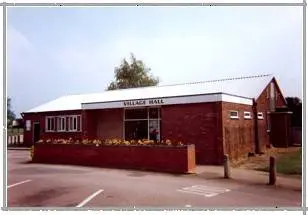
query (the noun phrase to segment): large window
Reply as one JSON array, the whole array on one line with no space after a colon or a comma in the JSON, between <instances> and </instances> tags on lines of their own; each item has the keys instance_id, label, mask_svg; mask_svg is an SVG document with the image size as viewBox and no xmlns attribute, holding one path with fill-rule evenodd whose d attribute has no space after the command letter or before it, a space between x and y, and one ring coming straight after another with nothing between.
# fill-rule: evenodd
<instances>
[{"instance_id":1,"label":"large window","mask_svg":"<svg viewBox=\"0 0 308 215\"><path fill-rule=\"evenodd\" d=\"M54 117L56 116L50 116L46 117L46 132L76 132L81 131L82 124L81 123L81 116L79 115L70 115L68 116L60 116Z\"/></svg>"},{"instance_id":2,"label":"large window","mask_svg":"<svg viewBox=\"0 0 308 215\"><path fill-rule=\"evenodd\" d=\"M137 139L141 139L160 140L160 108L139 108L137 109L125 109L125 113L124 122L125 128L124 137L126 140Z\"/></svg>"}]
</instances>

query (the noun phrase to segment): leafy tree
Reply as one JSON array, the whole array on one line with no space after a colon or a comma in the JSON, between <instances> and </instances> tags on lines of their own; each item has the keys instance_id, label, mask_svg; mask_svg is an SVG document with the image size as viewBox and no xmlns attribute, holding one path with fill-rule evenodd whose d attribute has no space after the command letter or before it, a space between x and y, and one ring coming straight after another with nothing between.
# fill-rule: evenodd
<instances>
[{"instance_id":1,"label":"leafy tree","mask_svg":"<svg viewBox=\"0 0 308 215\"><path fill-rule=\"evenodd\" d=\"M108 90L122 89L133 88L151 86L155 86L159 83L159 79L158 77L154 77L149 73L151 69L145 66L145 65L141 60L137 60L133 54L131 54L131 59L130 57L131 62L127 62L127 61L124 57L124 59L119 67L116 67L114 73L115 77L115 81L112 81L109 85L107 89Z\"/></svg>"},{"instance_id":2,"label":"leafy tree","mask_svg":"<svg viewBox=\"0 0 308 215\"><path fill-rule=\"evenodd\" d=\"M287 105L289 111L293 112L291 119L291 122L293 126L302 126L302 104L301 100L297 97L286 97Z\"/></svg>"},{"instance_id":3,"label":"leafy tree","mask_svg":"<svg viewBox=\"0 0 308 215\"><path fill-rule=\"evenodd\" d=\"M11 125L16 116L15 115L13 111L12 112L11 102L11 98L7 98L7 117L8 125Z\"/></svg>"}]
</instances>

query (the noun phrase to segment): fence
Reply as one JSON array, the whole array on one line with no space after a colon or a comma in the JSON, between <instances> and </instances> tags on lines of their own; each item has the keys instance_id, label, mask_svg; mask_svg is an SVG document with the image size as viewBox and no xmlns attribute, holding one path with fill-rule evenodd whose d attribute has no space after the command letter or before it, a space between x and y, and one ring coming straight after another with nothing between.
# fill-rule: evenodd
<instances>
[{"instance_id":1,"label":"fence","mask_svg":"<svg viewBox=\"0 0 308 215\"><path fill-rule=\"evenodd\" d=\"M9 128L7 131L7 145L10 146L22 145L24 141L22 140L24 139L23 136L23 129L17 128Z\"/></svg>"},{"instance_id":2,"label":"fence","mask_svg":"<svg viewBox=\"0 0 308 215\"><path fill-rule=\"evenodd\" d=\"M253 132L252 127L226 127L224 128L225 136L225 146L226 152L229 156L232 161L235 161L243 157L247 157L247 156L249 152L253 152Z\"/></svg>"}]
</instances>

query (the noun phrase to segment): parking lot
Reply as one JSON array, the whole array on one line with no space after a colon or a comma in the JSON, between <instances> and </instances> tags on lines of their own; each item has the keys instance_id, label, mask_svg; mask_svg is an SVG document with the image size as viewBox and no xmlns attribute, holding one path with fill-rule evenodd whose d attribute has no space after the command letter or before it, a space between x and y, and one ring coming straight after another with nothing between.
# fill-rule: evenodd
<instances>
[{"instance_id":1,"label":"parking lot","mask_svg":"<svg viewBox=\"0 0 308 215\"><path fill-rule=\"evenodd\" d=\"M141 208L170 207L174 208L237 207L299 207L301 204L301 192L292 190L272 188L268 186L250 186L230 180L218 179L210 179L208 180L191 175L179 175L139 171L77 166L40 164L29 163L30 157L30 152L25 150L8 150L8 168L7 207L50 207L113 208L117 207L128 208Z\"/></svg>"}]
</instances>

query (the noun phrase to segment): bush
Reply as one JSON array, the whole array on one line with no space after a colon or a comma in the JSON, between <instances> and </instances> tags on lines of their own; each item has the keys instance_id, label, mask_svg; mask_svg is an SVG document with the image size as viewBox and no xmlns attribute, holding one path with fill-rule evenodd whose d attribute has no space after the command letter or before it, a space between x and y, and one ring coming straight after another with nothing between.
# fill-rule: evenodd
<instances>
[{"instance_id":1,"label":"bush","mask_svg":"<svg viewBox=\"0 0 308 215\"><path fill-rule=\"evenodd\" d=\"M94 145L98 146L103 145L113 145L118 146L116 145L135 146L156 146L154 145L163 146L183 146L184 144L180 141L176 141L172 142L172 141L168 139L164 141L165 140L159 141L155 141L146 139L138 140L129 140L131 141L120 139L115 139L117 138L111 139L104 139L106 140L98 139L87 139L77 140L79 139L74 140L73 138L68 138L70 139L45 139L47 140L42 139L37 142L37 144L73 144L90 145Z\"/></svg>"}]
</instances>

